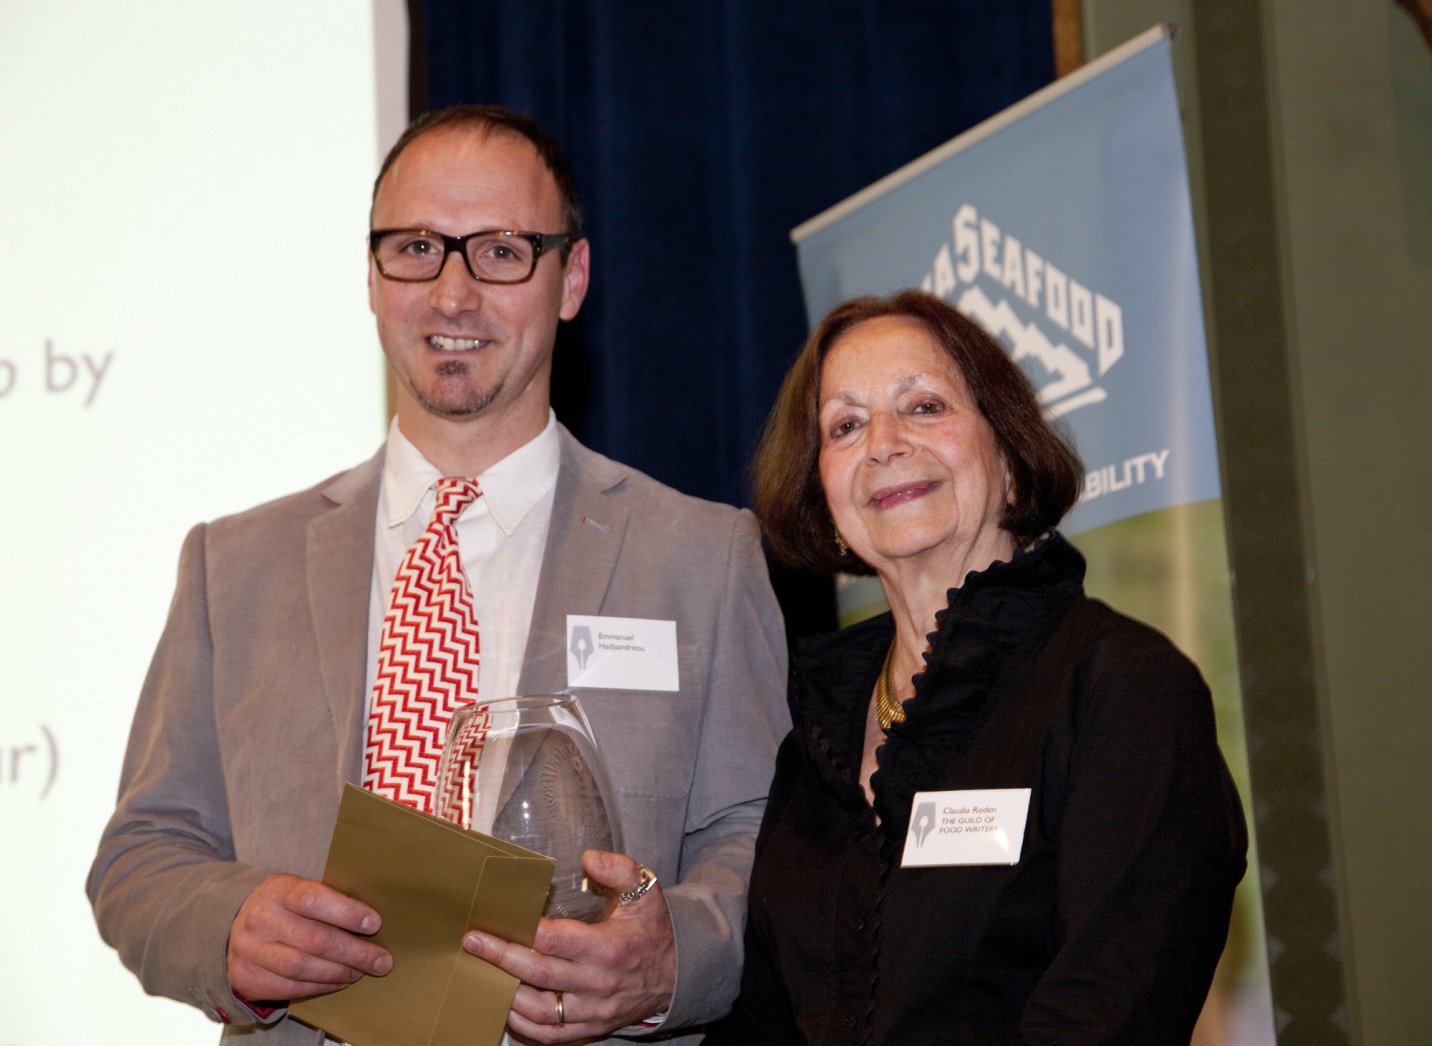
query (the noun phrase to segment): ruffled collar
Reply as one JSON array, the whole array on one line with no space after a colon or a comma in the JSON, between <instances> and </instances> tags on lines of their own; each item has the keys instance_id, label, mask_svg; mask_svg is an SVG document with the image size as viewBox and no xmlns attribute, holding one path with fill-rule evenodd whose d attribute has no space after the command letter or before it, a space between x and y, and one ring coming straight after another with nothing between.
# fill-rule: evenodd
<instances>
[{"instance_id":1,"label":"ruffled collar","mask_svg":"<svg viewBox=\"0 0 1432 1046\"><path fill-rule=\"evenodd\" d=\"M906 721L893 725L879 753L879 767L871 782L886 839L903 840L914 792L938 789L985 723L1011 669L1023 664L1070 606L1083 596L1084 559L1063 537L1053 532L1011 559L967 576L962 586L948 590L948 606L937 613L924 671L914 677L915 695L905 703ZM797 701L813 765L844 802L865 805L857 779L869 697L895 629L888 613L838 632L804 642L792 657Z\"/></svg>"}]
</instances>

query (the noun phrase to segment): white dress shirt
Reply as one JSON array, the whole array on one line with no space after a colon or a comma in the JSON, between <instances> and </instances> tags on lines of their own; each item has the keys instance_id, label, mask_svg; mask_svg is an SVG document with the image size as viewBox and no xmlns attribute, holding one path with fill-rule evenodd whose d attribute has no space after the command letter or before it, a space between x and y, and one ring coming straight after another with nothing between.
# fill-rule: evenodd
<instances>
[{"instance_id":1,"label":"white dress shirt","mask_svg":"<svg viewBox=\"0 0 1432 1046\"><path fill-rule=\"evenodd\" d=\"M555 415L549 413L549 422L539 435L476 477L483 493L460 514L456 526L460 560L471 589L479 630L479 696L487 700L516 695L533 610L558 475L560 451ZM444 476L401 432L395 418L390 428L378 502L366 672L366 694L370 709L383 623L401 558L429 524L435 501L432 485Z\"/></svg>"}]
</instances>

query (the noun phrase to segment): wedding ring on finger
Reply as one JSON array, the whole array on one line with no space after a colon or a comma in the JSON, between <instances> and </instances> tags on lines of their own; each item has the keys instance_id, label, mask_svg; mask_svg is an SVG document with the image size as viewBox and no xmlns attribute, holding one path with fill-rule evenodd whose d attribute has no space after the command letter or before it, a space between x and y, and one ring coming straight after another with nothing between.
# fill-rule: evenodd
<instances>
[{"instance_id":1,"label":"wedding ring on finger","mask_svg":"<svg viewBox=\"0 0 1432 1046\"><path fill-rule=\"evenodd\" d=\"M648 892L658 881L656 875L643 865L639 867L639 882L631 889L623 892L618 896L619 905L624 907L638 900Z\"/></svg>"},{"instance_id":2,"label":"wedding ring on finger","mask_svg":"<svg viewBox=\"0 0 1432 1046\"><path fill-rule=\"evenodd\" d=\"M564 993L558 990L555 994L556 1022L557 1026L565 1026L564 998Z\"/></svg>"}]
</instances>

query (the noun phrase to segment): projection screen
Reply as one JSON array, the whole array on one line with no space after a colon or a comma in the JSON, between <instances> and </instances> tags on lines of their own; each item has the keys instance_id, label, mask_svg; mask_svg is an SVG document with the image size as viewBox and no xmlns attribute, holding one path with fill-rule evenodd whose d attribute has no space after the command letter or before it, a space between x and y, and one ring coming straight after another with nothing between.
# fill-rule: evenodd
<instances>
[{"instance_id":1,"label":"projection screen","mask_svg":"<svg viewBox=\"0 0 1432 1046\"><path fill-rule=\"evenodd\" d=\"M352 0L254 0L232 3L0 0L0 361L0 586L0 817L5 845L0 852L0 1045L215 1042L219 1032L196 1009L147 997L95 930L82 886L101 828L112 807L129 720L171 596L180 544L187 527L309 485L372 454L384 432L383 369L365 296L365 236L369 189L377 163L374 9Z\"/></svg>"}]
</instances>

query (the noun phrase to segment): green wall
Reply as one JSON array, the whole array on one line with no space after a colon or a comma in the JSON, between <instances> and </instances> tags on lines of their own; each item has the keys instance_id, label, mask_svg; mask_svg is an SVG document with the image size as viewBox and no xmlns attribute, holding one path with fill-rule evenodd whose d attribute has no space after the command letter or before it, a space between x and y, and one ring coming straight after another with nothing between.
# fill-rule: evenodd
<instances>
[{"instance_id":1,"label":"green wall","mask_svg":"<svg viewBox=\"0 0 1432 1046\"><path fill-rule=\"evenodd\" d=\"M1432 753L1432 405L1432 55L1408 16L1388 0L1281 0L1268 6L1278 92L1276 111L1288 295L1306 500L1321 685L1327 711L1360 1041L1370 1044L1432 1043L1432 791L1427 778Z\"/></svg>"},{"instance_id":2,"label":"green wall","mask_svg":"<svg viewBox=\"0 0 1432 1046\"><path fill-rule=\"evenodd\" d=\"M1432 443L1432 51L1391 0L1084 0L1085 57L1095 57L1157 21L1175 21L1185 30L1175 42L1208 311L1239 647L1253 766L1254 803L1266 874L1264 887L1280 1043L1360 1042L1373 1046L1432 1043L1432 798L1425 770L1432 756Z\"/></svg>"}]
</instances>

